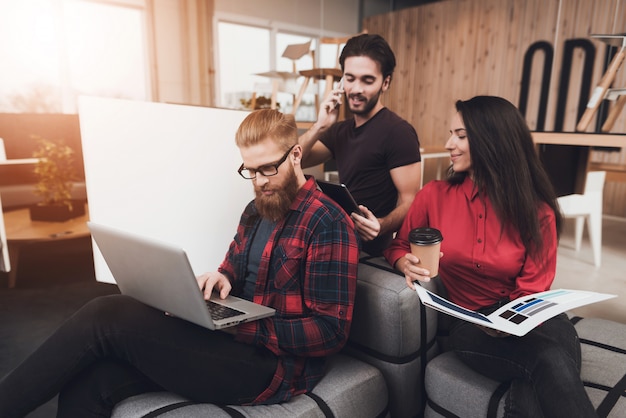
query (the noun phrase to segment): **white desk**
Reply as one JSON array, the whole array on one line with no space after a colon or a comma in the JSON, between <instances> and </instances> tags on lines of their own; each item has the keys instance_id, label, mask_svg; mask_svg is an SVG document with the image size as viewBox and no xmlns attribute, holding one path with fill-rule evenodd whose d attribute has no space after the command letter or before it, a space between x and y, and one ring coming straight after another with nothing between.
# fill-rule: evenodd
<instances>
[{"instance_id":1,"label":"white desk","mask_svg":"<svg viewBox=\"0 0 626 418\"><path fill-rule=\"evenodd\" d=\"M8 245L7 232L4 220L4 215L2 211L2 203L0 198L0 271L7 271L9 274L9 287L14 286L15 278L16 264L13 262L13 268L11 268L12 264L11 258L12 249L10 249ZM2 158L0 161L0 166L28 165L33 164L37 164L40 160L37 158L7 159ZM2 141L0 138L0 153L4 158L4 146Z\"/></svg>"},{"instance_id":2,"label":"white desk","mask_svg":"<svg viewBox=\"0 0 626 418\"><path fill-rule=\"evenodd\" d=\"M39 162L39 158L23 158L21 159L12 159L0 160L0 165L20 165L31 164L35 164Z\"/></svg>"}]
</instances>

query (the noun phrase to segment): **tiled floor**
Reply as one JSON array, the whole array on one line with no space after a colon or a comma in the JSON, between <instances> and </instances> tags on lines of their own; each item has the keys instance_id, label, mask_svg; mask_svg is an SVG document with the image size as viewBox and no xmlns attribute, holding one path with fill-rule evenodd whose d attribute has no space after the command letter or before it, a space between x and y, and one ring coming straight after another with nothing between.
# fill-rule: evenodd
<instances>
[{"instance_id":1,"label":"tiled floor","mask_svg":"<svg viewBox=\"0 0 626 418\"><path fill-rule=\"evenodd\" d=\"M605 217L603 219L603 233L602 262L600 267L596 268L593 263L593 257L586 227L583 239L581 251L577 253L574 248L574 220L567 218L559 247L557 265L557 272L553 288L565 288L589 290L607 293L618 294L616 298L575 309L573 312L579 316L604 318L626 323L626 220L621 218Z\"/></svg>"}]
</instances>

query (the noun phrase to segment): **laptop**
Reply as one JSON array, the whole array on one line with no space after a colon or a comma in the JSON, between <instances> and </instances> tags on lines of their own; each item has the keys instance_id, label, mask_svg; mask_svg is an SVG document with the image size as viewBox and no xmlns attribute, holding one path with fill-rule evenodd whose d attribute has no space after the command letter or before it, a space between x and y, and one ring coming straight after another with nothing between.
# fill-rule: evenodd
<instances>
[{"instance_id":1,"label":"laptop","mask_svg":"<svg viewBox=\"0 0 626 418\"><path fill-rule=\"evenodd\" d=\"M349 215L354 212L362 216L363 215L353 197L346 186L343 184L334 183L321 180L317 180L318 185L323 192L343 208L345 212Z\"/></svg>"},{"instance_id":2,"label":"laptop","mask_svg":"<svg viewBox=\"0 0 626 418\"><path fill-rule=\"evenodd\" d=\"M274 309L229 295L226 299L222 300L214 293L209 301L205 300L197 284L196 277L184 249L151 239L92 222L87 223L94 240L115 279L122 294L130 296L148 305L172 315L212 330L221 329L274 315Z\"/></svg>"}]
</instances>

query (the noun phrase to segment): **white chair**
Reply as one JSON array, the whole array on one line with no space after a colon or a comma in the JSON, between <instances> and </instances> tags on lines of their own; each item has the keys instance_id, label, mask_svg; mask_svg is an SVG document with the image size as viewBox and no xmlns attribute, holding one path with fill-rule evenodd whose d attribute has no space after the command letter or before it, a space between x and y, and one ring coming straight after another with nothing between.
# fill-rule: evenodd
<instances>
[{"instance_id":1,"label":"white chair","mask_svg":"<svg viewBox=\"0 0 626 418\"><path fill-rule=\"evenodd\" d=\"M4 220L4 215L2 209L2 203L0 197L0 271L5 272L9 272L11 269L10 258L8 249L7 242L6 230Z\"/></svg>"},{"instance_id":2,"label":"white chair","mask_svg":"<svg viewBox=\"0 0 626 418\"><path fill-rule=\"evenodd\" d=\"M588 231L593 252L594 263L597 268L601 265L602 223L603 189L606 175L606 171L591 171L587 173L584 190L583 194L573 194L559 197L558 202L565 218L576 218L575 231L575 247L576 251L580 251L585 218L587 219Z\"/></svg>"},{"instance_id":3,"label":"white chair","mask_svg":"<svg viewBox=\"0 0 626 418\"><path fill-rule=\"evenodd\" d=\"M310 47L312 40L304 43L287 45L281 57L292 60L292 72L274 70L255 74L253 75L264 77L271 80L271 98L270 109L277 109L277 96L278 92L287 92L293 94L295 103L297 87L296 82L301 76L297 70L297 61L311 52ZM257 96L257 92L266 90L265 86L259 83L255 83L254 91L252 95L250 107L252 110L256 109ZM295 115L295 106L293 113Z\"/></svg>"},{"instance_id":4,"label":"white chair","mask_svg":"<svg viewBox=\"0 0 626 418\"><path fill-rule=\"evenodd\" d=\"M9 257L6 237L6 233L2 208L1 194L0 196L0 271L6 272L10 271L10 262ZM0 161L6 160L6 155L5 151L4 142L2 138L0 138Z\"/></svg>"}]
</instances>

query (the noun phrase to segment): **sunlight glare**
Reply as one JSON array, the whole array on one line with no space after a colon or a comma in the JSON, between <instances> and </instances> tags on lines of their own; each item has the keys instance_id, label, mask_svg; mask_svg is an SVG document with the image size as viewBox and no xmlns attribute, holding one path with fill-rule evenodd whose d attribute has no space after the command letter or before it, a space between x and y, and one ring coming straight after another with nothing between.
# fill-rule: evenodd
<instances>
[{"instance_id":1,"label":"sunlight glare","mask_svg":"<svg viewBox=\"0 0 626 418\"><path fill-rule=\"evenodd\" d=\"M52 84L58 84L59 78L58 42L56 36L54 13L50 0L24 0L20 1L0 0L1 9L0 18L0 32L5 40L0 45L0 56L3 62L10 62L11 65L2 65L0 72L0 94L14 94L17 87L39 83Z\"/></svg>"}]
</instances>

